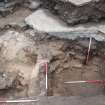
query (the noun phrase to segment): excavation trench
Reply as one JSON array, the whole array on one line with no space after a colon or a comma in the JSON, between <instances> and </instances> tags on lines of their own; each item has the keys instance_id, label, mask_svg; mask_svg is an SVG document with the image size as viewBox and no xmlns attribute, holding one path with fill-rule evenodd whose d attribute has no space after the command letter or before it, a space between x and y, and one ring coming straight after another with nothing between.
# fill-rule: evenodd
<instances>
[{"instance_id":1,"label":"excavation trench","mask_svg":"<svg viewBox=\"0 0 105 105\"><path fill-rule=\"evenodd\" d=\"M105 83L75 83L77 84L66 83L64 82L79 81L87 81L100 80L105 81L105 38L104 34L100 32L99 33L92 31L92 32L85 28L86 30L65 34L65 32L61 32L56 33L56 32L52 33L52 28L53 30L52 23L53 21L42 12L44 11L40 10L36 11L37 16L42 14L42 17L45 16L41 21L41 18L36 18L35 20L39 19L37 23L39 24L37 28L37 24L32 21L32 25L34 24L35 28L30 30L29 22L27 26L23 21L25 17L33 12L25 8L27 7L33 10L37 10L40 6L46 8L51 12L62 20L69 25L74 25L82 23L93 22L97 22L105 18L104 5L104 0L100 0L98 3L94 2L81 6L77 6L71 3L65 3L61 0L55 1L57 0L48 0L50 1L42 0L39 1L44 1L44 3L40 5L40 3L33 8L34 1L22 0L27 2L20 7L19 11L16 5L14 4L13 8L6 8L5 11L1 11L2 6L0 10L0 14L6 18L1 18L0 37L0 98L23 98L39 96L46 96L44 95L51 96L92 96L105 94ZM47 66L48 71L47 76L48 74L48 89L46 92L46 77L45 72L46 67L45 66L47 60L48 62L48 68ZM56 20L53 27L58 26L58 31L59 29L63 30L63 26L56 25ZM44 28L51 31L46 31L49 33L42 33L35 30L43 30L46 32ZM89 36L93 36L92 37L90 48L90 52L88 53L89 44L90 38ZM32 16L29 20L33 20L34 14ZM85 59L89 53L88 60ZM48 22L51 23L47 28ZM84 7L84 11L82 13L81 11ZM16 0L16 4L17 6L18 0ZM86 12L90 10L92 12ZM99 35L103 34L103 37ZM104 37L104 40L100 39ZM45 24L42 25L43 21ZM14 24L9 24L12 22ZM21 4L19 1L19 5ZM53 28L56 30L57 28ZM45 27L42 29L40 28ZM72 29L75 30L75 28ZM30 1L30 6L29 4Z\"/></svg>"},{"instance_id":2,"label":"excavation trench","mask_svg":"<svg viewBox=\"0 0 105 105\"><path fill-rule=\"evenodd\" d=\"M104 73L105 65L105 42L103 41L98 41L93 38L92 39L91 49L89 55L89 59L87 63L88 64L85 64L88 47L90 38L82 37L83 38L78 37L74 39L65 39L52 36L48 35L49 34L38 33L30 29L23 32L9 29L4 32L1 33L0 40L0 85L1 83L0 90L0 97L6 98L15 97L23 97L42 96L46 95L45 83L45 67L44 65L47 59L49 61L48 66L48 88L47 95L50 96L91 96L95 95L104 94L104 84L80 83L82 84L65 84L64 82L72 81L91 80L104 80L105 78L105 71Z\"/></svg>"},{"instance_id":3,"label":"excavation trench","mask_svg":"<svg viewBox=\"0 0 105 105\"><path fill-rule=\"evenodd\" d=\"M68 84L64 83L67 82L74 81L99 80L104 80L104 49L105 45L104 42L99 42L93 39L92 38L92 43L88 61L86 65L86 57L89 44L89 38L78 38L74 40L62 40L64 45L61 47L58 53L58 55L53 57L49 65L49 72L50 70L53 71L49 73L49 86L48 95L61 96L79 96L77 95L84 96L89 96L101 94L104 94L104 84L100 84L96 83L97 84L91 83L86 83ZM58 42L60 41L55 41L55 43ZM58 46L57 44L56 46Z\"/></svg>"}]
</instances>

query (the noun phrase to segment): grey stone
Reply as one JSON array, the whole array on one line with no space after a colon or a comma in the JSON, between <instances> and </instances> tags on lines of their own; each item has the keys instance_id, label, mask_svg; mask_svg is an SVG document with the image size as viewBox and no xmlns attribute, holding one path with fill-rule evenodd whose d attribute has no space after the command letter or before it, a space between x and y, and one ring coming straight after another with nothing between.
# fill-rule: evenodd
<instances>
[{"instance_id":1,"label":"grey stone","mask_svg":"<svg viewBox=\"0 0 105 105\"><path fill-rule=\"evenodd\" d=\"M62 38L73 39L79 37L90 37L90 36L94 38L99 41L105 40L104 39L104 34L103 32L105 32L104 28L105 26L104 24L94 25L96 24L86 27L82 25L75 27L68 27L61 21L55 16L51 14L48 10L44 9L39 9L41 10L38 10L29 16L25 19L26 24L27 24L35 30L37 30L39 32L45 32L50 34L48 35L52 35ZM101 32L102 31L102 34Z\"/></svg>"},{"instance_id":2,"label":"grey stone","mask_svg":"<svg viewBox=\"0 0 105 105\"><path fill-rule=\"evenodd\" d=\"M91 1L100 1L98 0L59 0L65 2L70 2L76 5L82 5L87 3ZM56 0L56 1L57 1L58 0Z\"/></svg>"},{"instance_id":3,"label":"grey stone","mask_svg":"<svg viewBox=\"0 0 105 105\"><path fill-rule=\"evenodd\" d=\"M70 30L68 28L62 25L61 20L59 23L59 19L56 18L58 17L56 17L49 12L50 11L39 9L41 10L38 10L29 16L25 19L25 22L36 30L40 31L41 32L54 32L63 31L66 30L64 31Z\"/></svg>"}]
</instances>

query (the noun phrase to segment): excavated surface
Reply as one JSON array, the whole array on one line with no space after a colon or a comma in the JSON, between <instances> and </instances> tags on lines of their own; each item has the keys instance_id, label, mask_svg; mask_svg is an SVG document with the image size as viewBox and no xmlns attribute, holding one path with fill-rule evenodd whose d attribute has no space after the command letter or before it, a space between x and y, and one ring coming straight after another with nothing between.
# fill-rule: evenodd
<instances>
[{"instance_id":1,"label":"excavated surface","mask_svg":"<svg viewBox=\"0 0 105 105\"><path fill-rule=\"evenodd\" d=\"M13 86L14 91L13 89L11 93L11 86L14 85L12 82L10 87L8 87L8 91L3 95L1 90L1 97L29 97L34 96L45 95L45 69L42 61L40 60L49 60L48 77L49 83L48 95L59 96L78 96L82 95L91 96L100 94L104 94L104 85L102 84L88 84L74 85L76 86L64 84L64 82L70 81L81 80L92 80L96 79L99 80L104 79L102 74L104 73L104 54L105 50L104 49L105 45L104 42L99 42L93 39L92 38L92 43L89 61L87 65L84 64L87 50L88 48L89 39L87 38L79 38L72 40L62 39L55 37L47 35L48 34L34 32L33 30L27 30L23 32L19 32L15 30L9 29L10 30L3 32L5 33L1 33L0 40L0 44L1 48L0 53L0 59L1 71L4 70L8 72L15 72L18 74L20 74L21 78L19 79L19 83L15 85L15 89ZM1 88L5 90L7 88L5 87ZM88 94L84 94L87 90Z\"/></svg>"},{"instance_id":2,"label":"excavated surface","mask_svg":"<svg viewBox=\"0 0 105 105\"><path fill-rule=\"evenodd\" d=\"M105 46L104 37L101 36L97 37L94 32L94 36L96 38L92 38L92 43L89 58L88 64L85 64L86 58L89 42L89 38L85 38L88 36L78 37L72 39L71 36L75 35L79 36L77 32L70 36L61 38L59 32L54 36L52 31L52 33L39 33L37 29L31 29L24 23L25 17L26 17L33 12L29 10L21 7L14 14L10 14L6 17L0 19L0 49L0 84L2 84L0 87L0 98L19 98L23 97L42 96L46 96L45 83L45 69L44 64L47 59L49 61L48 66L48 88L47 95L50 96L92 96L101 95L105 93L104 88L105 84L92 84L88 83L82 84L65 84L64 82L72 81L89 80L104 80L105 74L105 64L104 66L105 60ZM51 0L47 1L45 0L41 0L45 2L41 6L48 9L69 25L71 25L93 21L97 22L105 18L105 11L104 6L105 2L104 0L92 1L84 4L82 1L82 5L78 5L69 1L64 2L64 0ZM41 5L39 3L37 4L33 3L38 7ZM40 12L36 15L40 16ZM44 99L46 104L47 99ZM28 28L23 29L24 26ZM96 39L99 39L98 42ZM84 9L84 11L80 11ZM99 32L103 35L103 33ZM55 22L56 23L57 19Z\"/></svg>"}]
</instances>

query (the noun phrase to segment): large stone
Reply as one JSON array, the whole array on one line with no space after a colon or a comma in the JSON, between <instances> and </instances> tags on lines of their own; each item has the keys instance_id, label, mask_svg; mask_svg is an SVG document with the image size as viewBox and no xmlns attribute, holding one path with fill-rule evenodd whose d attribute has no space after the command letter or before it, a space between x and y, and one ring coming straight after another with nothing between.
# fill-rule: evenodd
<instances>
[{"instance_id":1,"label":"large stone","mask_svg":"<svg viewBox=\"0 0 105 105\"><path fill-rule=\"evenodd\" d=\"M78 37L88 37L92 36L93 37L97 40L104 40L104 34L102 32L105 32L105 25L103 24L97 24L97 25L95 24L88 26L87 27L82 25L75 27L68 27L64 24L66 23L64 23L55 16L51 14L48 10L47 10L42 9L38 10L26 18L25 21L29 26L36 30L40 32L46 32L50 34L48 35L54 35L56 36L70 39ZM100 30L101 32L99 32Z\"/></svg>"},{"instance_id":2,"label":"large stone","mask_svg":"<svg viewBox=\"0 0 105 105\"><path fill-rule=\"evenodd\" d=\"M97 0L62 0L60 1L66 2L70 2L76 5L82 5L91 1L99 1Z\"/></svg>"},{"instance_id":3,"label":"large stone","mask_svg":"<svg viewBox=\"0 0 105 105\"><path fill-rule=\"evenodd\" d=\"M40 10L37 11L32 14L25 19L26 23L32 27L36 30L43 32L54 32L63 31L67 31L70 29L63 24L65 23L61 23L63 22L59 20L56 16L52 15L49 11L40 9Z\"/></svg>"}]
</instances>

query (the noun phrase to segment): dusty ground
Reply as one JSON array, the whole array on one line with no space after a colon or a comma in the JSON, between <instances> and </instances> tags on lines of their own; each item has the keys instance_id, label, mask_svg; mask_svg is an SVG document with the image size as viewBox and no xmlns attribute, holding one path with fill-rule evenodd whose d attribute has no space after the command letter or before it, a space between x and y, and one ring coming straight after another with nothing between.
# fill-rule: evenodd
<instances>
[{"instance_id":1,"label":"dusty ground","mask_svg":"<svg viewBox=\"0 0 105 105\"><path fill-rule=\"evenodd\" d=\"M15 103L1 104L4 105L66 105L64 104L69 105L79 105L77 104L82 105L104 105L105 103L105 96L101 95L100 96L90 97L84 97L86 98L82 97L41 97L37 98L40 100L36 102L24 103Z\"/></svg>"},{"instance_id":2,"label":"dusty ground","mask_svg":"<svg viewBox=\"0 0 105 105\"><path fill-rule=\"evenodd\" d=\"M23 24L21 23L25 21L23 20L33 12L31 11L27 8L21 8L23 7L19 8L18 7L18 11L17 9L13 14L10 14L5 17L1 17L0 20L0 27L4 27L5 25L12 24Z\"/></svg>"}]
</instances>

